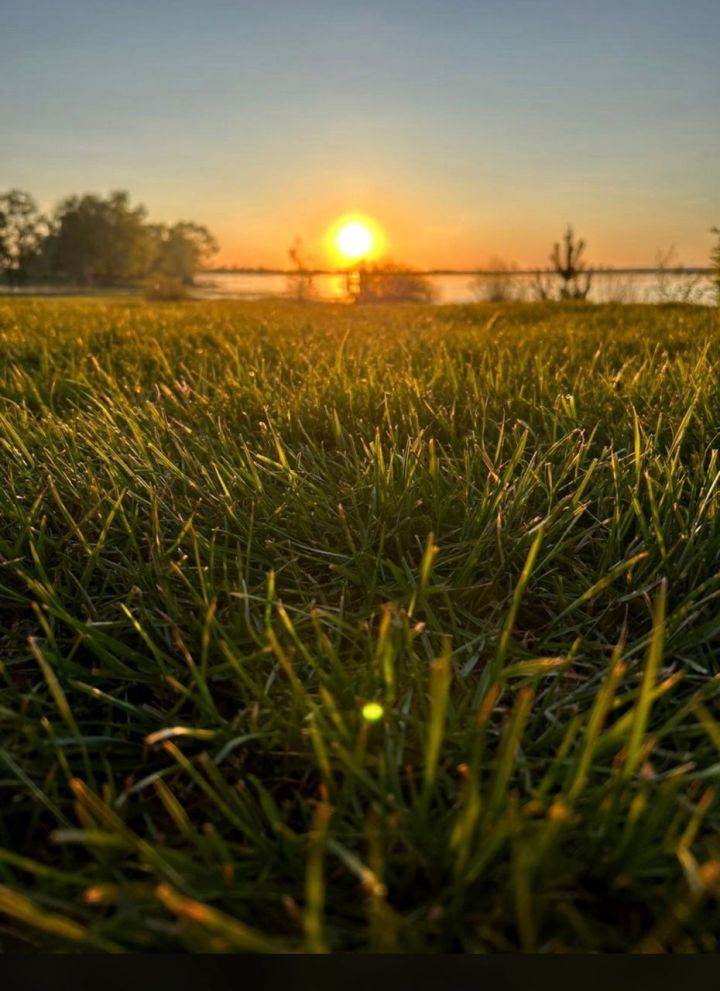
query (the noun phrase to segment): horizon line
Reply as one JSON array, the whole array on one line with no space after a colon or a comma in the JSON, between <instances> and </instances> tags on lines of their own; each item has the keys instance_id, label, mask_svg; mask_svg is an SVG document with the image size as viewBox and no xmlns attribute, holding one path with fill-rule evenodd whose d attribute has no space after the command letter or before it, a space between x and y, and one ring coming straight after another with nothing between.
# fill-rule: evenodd
<instances>
[{"instance_id":1,"label":"horizon line","mask_svg":"<svg viewBox=\"0 0 720 991\"><path fill-rule=\"evenodd\" d=\"M420 276L442 276L446 275L469 276L522 276L557 275L556 270L548 268L504 269L455 269L449 268L415 269L409 266L392 270L375 269L372 274L389 275L405 272ZM199 274L223 274L227 273L280 275L287 276L345 276L359 270L357 267L338 269L316 268L291 269L254 266L221 265L202 269ZM637 267L596 267L580 269L579 274L598 275L611 274L622 275L663 274L672 275L711 275L715 270L709 266Z\"/></svg>"}]
</instances>

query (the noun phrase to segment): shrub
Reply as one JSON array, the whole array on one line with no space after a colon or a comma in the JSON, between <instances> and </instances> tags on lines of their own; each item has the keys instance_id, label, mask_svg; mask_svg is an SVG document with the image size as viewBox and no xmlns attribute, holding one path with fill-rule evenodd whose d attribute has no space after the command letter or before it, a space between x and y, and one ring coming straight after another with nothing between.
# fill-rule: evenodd
<instances>
[{"instance_id":1,"label":"shrub","mask_svg":"<svg viewBox=\"0 0 720 991\"><path fill-rule=\"evenodd\" d=\"M179 301L188 298L188 290L181 280L164 277L156 277L145 282L143 289L144 298L149 301L160 302L164 301L168 302Z\"/></svg>"},{"instance_id":2,"label":"shrub","mask_svg":"<svg viewBox=\"0 0 720 991\"><path fill-rule=\"evenodd\" d=\"M493 302L505 302L518 298L521 293L521 288L513 276L517 271L517 265L513 263L509 264L501 259L493 258L488 262L487 271L478 273L472 282L470 287L478 301Z\"/></svg>"},{"instance_id":3,"label":"shrub","mask_svg":"<svg viewBox=\"0 0 720 991\"><path fill-rule=\"evenodd\" d=\"M429 303L433 298L433 289L428 279L421 274L405 266L391 263L360 268L356 273L351 274L356 277L349 284L350 292L356 302L362 303L383 302L406 302Z\"/></svg>"}]
</instances>

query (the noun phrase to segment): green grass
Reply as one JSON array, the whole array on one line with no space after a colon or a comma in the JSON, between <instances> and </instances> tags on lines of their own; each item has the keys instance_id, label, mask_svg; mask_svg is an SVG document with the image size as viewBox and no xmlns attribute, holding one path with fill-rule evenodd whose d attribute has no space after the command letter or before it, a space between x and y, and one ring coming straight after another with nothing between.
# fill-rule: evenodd
<instances>
[{"instance_id":1,"label":"green grass","mask_svg":"<svg viewBox=\"0 0 720 991\"><path fill-rule=\"evenodd\" d=\"M164 305L122 300L0 302L0 945L7 951L611 951L720 949L720 809L715 790L720 772L720 320L711 308L548 305L366 308L233 303Z\"/></svg>"}]
</instances>

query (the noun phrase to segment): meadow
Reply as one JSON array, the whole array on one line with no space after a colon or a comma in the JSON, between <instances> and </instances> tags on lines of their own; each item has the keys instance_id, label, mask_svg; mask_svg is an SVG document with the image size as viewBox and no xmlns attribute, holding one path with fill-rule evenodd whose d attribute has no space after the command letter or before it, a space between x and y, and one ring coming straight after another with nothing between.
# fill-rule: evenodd
<instances>
[{"instance_id":1,"label":"meadow","mask_svg":"<svg viewBox=\"0 0 720 991\"><path fill-rule=\"evenodd\" d=\"M5 951L538 952L716 951L720 950L720 723L717 718L720 689L720 318L712 307L555 304L361 307L228 302L164 304L109 299L0 302L0 947Z\"/></svg>"}]
</instances>

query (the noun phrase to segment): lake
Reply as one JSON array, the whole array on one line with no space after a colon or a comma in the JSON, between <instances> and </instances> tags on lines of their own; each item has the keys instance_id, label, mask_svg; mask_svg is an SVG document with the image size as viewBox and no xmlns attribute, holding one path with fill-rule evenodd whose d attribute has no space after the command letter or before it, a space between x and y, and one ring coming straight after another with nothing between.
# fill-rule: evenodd
<instances>
[{"instance_id":1,"label":"lake","mask_svg":"<svg viewBox=\"0 0 720 991\"><path fill-rule=\"evenodd\" d=\"M715 302L715 290L710 275L706 273L631 272L627 273L609 271L594 273L588 299L595 302L652 303L676 301L709 304ZM475 277L467 273L427 276L433 289L435 302L441 304L474 302L501 297L517 300L531 300L537 298L535 275L519 274ZM273 273L207 272L197 277L194 295L203 298L281 298L290 295L287 275ZM315 275L313 282L316 298L326 301L346 301L345 275Z\"/></svg>"},{"instance_id":2,"label":"lake","mask_svg":"<svg viewBox=\"0 0 720 991\"><path fill-rule=\"evenodd\" d=\"M710 306L718 300L711 275L706 271L694 272L690 270L681 274L657 271L624 272L620 271L601 271L594 273L588 299L593 302L643 303L686 302ZM426 277L432 287L434 300L438 304L467 303L497 299L531 301L538 298L536 278L533 274L522 273L476 276L468 272L430 275ZM191 296L201 299L281 299L293 295L287 275L280 273L204 272L197 276ZM136 295L140 290L129 288L85 288L57 285L31 285L15 288L0 284L0 296L95 296L109 293ZM321 301L347 302L346 276L342 273L313 276L314 297ZM546 285L557 292L558 282L554 277L543 275Z\"/></svg>"}]
</instances>

